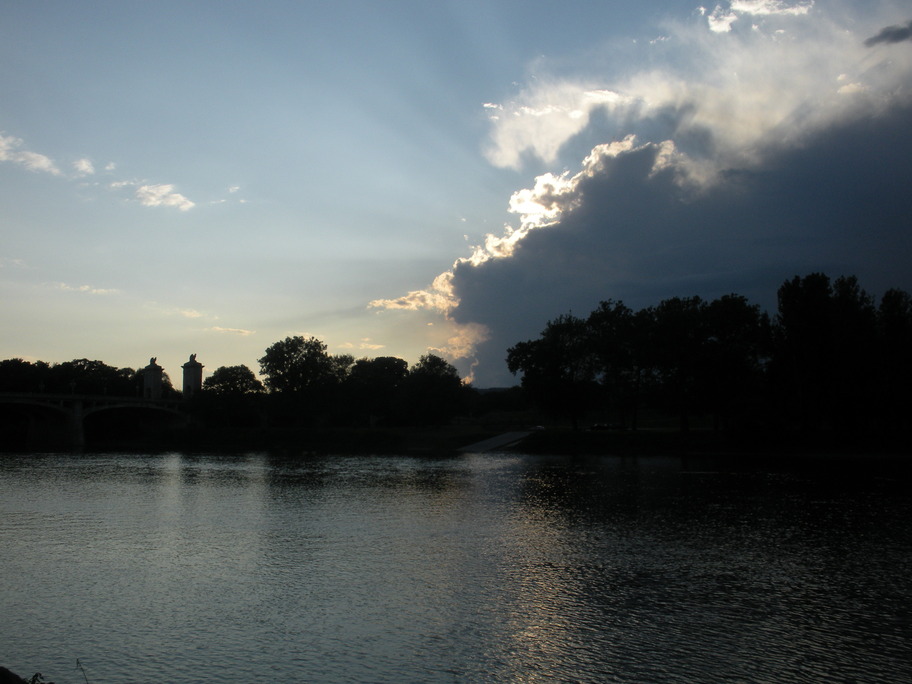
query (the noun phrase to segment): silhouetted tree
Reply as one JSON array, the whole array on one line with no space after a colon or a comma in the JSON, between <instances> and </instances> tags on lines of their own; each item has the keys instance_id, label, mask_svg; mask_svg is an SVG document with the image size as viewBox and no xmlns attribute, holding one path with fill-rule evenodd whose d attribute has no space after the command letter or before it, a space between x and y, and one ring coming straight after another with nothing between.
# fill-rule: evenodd
<instances>
[{"instance_id":1,"label":"silhouetted tree","mask_svg":"<svg viewBox=\"0 0 912 684\"><path fill-rule=\"evenodd\" d=\"M589 340L598 379L602 387L604 400L610 416L611 405L615 405L621 423L635 428L641 382L642 342L639 338L638 320L633 311L618 301L608 300L600 303L598 308L591 313L587 321Z\"/></svg>"},{"instance_id":2,"label":"silhouetted tree","mask_svg":"<svg viewBox=\"0 0 912 684\"><path fill-rule=\"evenodd\" d=\"M337 383L342 383L347 379L355 363L354 356L347 354L340 355L330 355L331 372Z\"/></svg>"},{"instance_id":3,"label":"silhouetted tree","mask_svg":"<svg viewBox=\"0 0 912 684\"><path fill-rule=\"evenodd\" d=\"M571 315L563 315L548 323L538 339L519 343L508 350L507 365L512 374L522 373L521 385L538 405L551 414L569 418L574 428L578 429L578 421L591 405L594 397L596 365L586 321Z\"/></svg>"},{"instance_id":4,"label":"silhouetted tree","mask_svg":"<svg viewBox=\"0 0 912 684\"><path fill-rule=\"evenodd\" d=\"M890 289L883 295L877 312L878 332L878 348L876 354L877 361L875 366L879 383L877 407L887 432L897 432L908 427L912 418L912 347L912 297L902 290Z\"/></svg>"},{"instance_id":5,"label":"silhouetted tree","mask_svg":"<svg viewBox=\"0 0 912 684\"><path fill-rule=\"evenodd\" d=\"M263 385L249 368L244 365L218 367L203 383L203 392L192 397L189 407L200 421L207 425L225 428L247 428L265 425L265 390Z\"/></svg>"},{"instance_id":6,"label":"silhouetted tree","mask_svg":"<svg viewBox=\"0 0 912 684\"><path fill-rule=\"evenodd\" d=\"M337 391L353 362L352 357L347 355L336 357L328 354L326 344L314 337L295 336L286 338L270 346L259 361L265 384L271 395L272 415L279 417L280 421L298 423L331 417L336 408Z\"/></svg>"},{"instance_id":7,"label":"silhouetted tree","mask_svg":"<svg viewBox=\"0 0 912 684\"><path fill-rule=\"evenodd\" d=\"M796 276L782 285L778 291L778 312L774 329L775 351L771 368L776 387L776 399L787 416L793 416L804 431L820 425L832 386L830 372L833 354L833 339L830 306L830 278L823 273L812 273L803 278Z\"/></svg>"},{"instance_id":8,"label":"silhouetted tree","mask_svg":"<svg viewBox=\"0 0 912 684\"><path fill-rule=\"evenodd\" d=\"M716 416L717 428L729 422L736 410L748 411L749 393L759 391L769 321L742 296L729 295L708 303L697 297L668 299L635 313L619 301L605 300L585 321L567 315L549 323L539 339L517 344L508 350L508 366L512 372L523 372L522 385L541 407L557 415L579 416L591 405L593 380L599 380L604 397L616 404L624 422L636 428L638 407L642 394L678 415L682 431L689 430L690 416L708 407Z\"/></svg>"},{"instance_id":9,"label":"silhouetted tree","mask_svg":"<svg viewBox=\"0 0 912 684\"><path fill-rule=\"evenodd\" d=\"M346 395L350 401L353 412L373 424L379 419L389 419L398 415L401 410L403 384L408 375L408 365L405 360L394 357L379 357L370 359L366 358L357 360L351 368L346 381Z\"/></svg>"},{"instance_id":10,"label":"silhouetted tree","mask_svg":"<svg viewBox=\"0 0 912 684\"><path fill-rule=\"evenodd\" d=\"M786 281L778 290L779 307L774 332L775 348L772 369L778 403L803 431L832 428L844 431L869 423L872 415L875 372L873 363L876 341L876 313L872 299L859 285L855 277L841 277L833 282L824 274L816 273Z\"/></svg>"},{"instance_id":11,"label":"silhouetted tree","mask_svg":"<svg viewBox=\"0 0 912 684\"><path fill-rule=\"evenodd\" d=\"M204 390L219 395L244 395L261 393L265 391L263 385L246 365L237 365L235 366L223 366L216 369L203 383Z\"/></svg>"},{"instance_id":12,"label":"silhouetted tree","mask_svg":"<svg viewBox=\"0 0 912 684\"><path fill-rule=\"evenodd\" d=\"M679 416L681 431L689 430L689 417L703 408L705 398L703 381L705 376L708 331L704 314L705 304L701 298L696 296L688 298L677 297L665 300L652 310L651 339L651 355L660 383L662 400Z\"/></svg>"},{"instance_id":13,"label":"silhouetted tree","mask_svg":"<svg viewBox=\"0 0 912 684\"><path fill-rule=\"evenodd\" d=\"M873 298L859 286L856 276L838 277L832 286L833 346L833 361L832 372L835 382L834 392L831 398L831 418L833 426L840 430L868 430L874 417L874 395L877 377L874 364L874 356L876 352L877 316Z\"/></svg>"},{"instance_id":14,"label":"silhouetted tree","mask_svg":"<svg viewBox=\"0 0 912 684\"><path fill-rule=\"evenodd\" d=\"M29 362L19 358L0 361L0 392L16 392L31 393L44 391L50 366L43 361Z\"/></svg>"},{"instance_id":15,"label":"silhouetted tree","mask_svg":"<svg viewBox=\"0 0 912 684\"><path fill-rule=\"evenodd\" d=\"M755 420L760 409L759 402L763 392L763 370L769 351L769 318L755 305L750 305L747 299L739 295L731 294L712 301L703 308L705 342L702 354L703 364L701 381L707 405L713 413L715 428L728 427L734 418Z\"/></svg>"},{"instance_id":16,"label":"silhouetted tree","mask_svg":"<svg viewBox=\"0 0 912 684\"><path fill-rule=\"evenodd\" d=\"M336 379L336 369L324 343L313 336L306 340L303 336L292 336L273 344L265 350L265 354L259 361L265 385L271 392L284 393L300 393L312 388L321 387Z\"/></svg>"},{"instance_id":17,"label":"silhouetted tree","mask_svg":"<svg viewBox=\"0 0 912 684\"><path fill-rule=\"evenodd\" d=\"M465 394L468 390L463 385L455 367L444 359L434 354L427 354L420 357L419 361L411 367L403 382L403 389L406 401L409 422L420 424L441 424L451 419L461 410Z\"/></svg>"},{"instance_id":18,"label":"silhouetted tree","mask_svg":"<svg viewBox=\"0 0 912 684\"><path fill-rule=\"evenodd\" d=\"M135 396L137 388L135 370L128 368L115 368L97 360L75 359L75 360L52 365L48 373L45 383L47 391L55 393L71 393L95 395ZM173 391L170 381L166 384L163 376L163 388Z\"/></svg>"}]
</instances>

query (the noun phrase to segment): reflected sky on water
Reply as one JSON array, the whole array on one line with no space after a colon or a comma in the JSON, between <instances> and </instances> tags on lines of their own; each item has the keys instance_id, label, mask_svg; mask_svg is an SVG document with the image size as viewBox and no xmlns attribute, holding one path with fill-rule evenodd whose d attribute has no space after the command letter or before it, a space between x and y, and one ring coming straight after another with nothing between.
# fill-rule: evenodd
<instances>
[{"instance_id":1,"label":"reflected sky on water","mask_svg":"<svg viewBox=\"0 0 912 684\"><path fill-rule=\"evenodd\" d=\"M667 457L583 458L474 454L448 458L240 455L7 455L0 457L0 579L0 663L27 676L38 670L59 684L84 680L74 664L78 657L93 684L128 681L465 681L772 682L912 680L909 469L892 461L755 461Z\"/></svg>"}]
</instances>

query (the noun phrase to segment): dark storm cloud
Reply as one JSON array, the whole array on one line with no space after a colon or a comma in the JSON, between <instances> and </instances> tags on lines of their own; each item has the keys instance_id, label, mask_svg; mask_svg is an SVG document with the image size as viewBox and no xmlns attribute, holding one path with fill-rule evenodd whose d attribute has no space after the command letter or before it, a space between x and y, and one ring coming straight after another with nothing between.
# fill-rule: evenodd
<instances>
[{"instance_id":1,"label":"dark storm cloud","mask_svg":"<svg viewBox=\"0 0 912 684\"><path fill-rule=\"evenodd\" d=\"M533 231L520 242L511 258L456 265L452 283L460 304L450 313L455 322L486 325L490 339L477 347L479 386L511 383L504 362L507 347L538 334L548 320L569 311L584 317L603 299L620 299L635 309L657 303L664 297L698 295L711 298L734 291L772 310L777 287L789 276L817 271L858 275L864 287L877 294L892 286L912 290L912 140L912 107L907 106L883 115L833 127L808 139L802 147L767 157L766 162L745 170L730 170L710 188L695 194L681 190L673 164L657 172L654 166L661 147L649 144L604 160L600 172L581 179L576 187L575 208L564 212L559 224Z\"/></svg>"},{"instance_id":2,"label":"dark storm cloud","mask_svg":"<svg viewBox=\"0 0 912 684\"><path fill-rule=\"evenodd\" d=\"M541 71L504 103L486 105L492 128L486 156L493 165L522 171L532 159L551 173L539 173L532 184L513 193L508 209L519 218L501 234L487 234L468 258L460 258L429 287L373 306L438 312L463 345L452 356L466 366L473 362L478 385L511 383L504 361L507 347L538 334L548 320L569 311L585 317L602 299L620 299L635 309L655 304L664 298L697 294L709 298L736 291L768 309L774 308L777 287L788 277L813 271L856 275L875 293L892 286L912 289L910 144L912 50L870 51L862 40L883 25L897 23L868 41L869 45L906 39L906 30L895 15L872 22L869 7L847 25L823 10L812 17L811 4L751 0L727 3L690 23L668 24L667 40L642 45L646 59L621 68L609 63L601 77L582 64L578 75L549 76ZM735 30L736 20L751 15L750 30Z\"/></svg>"},{"instance_id":3,"label":"dark storm cloud","mask_svg":"<svg viewBox=\"0 0 912 684\"><path fill-rule=\"evenodd\" d=\"M866 40L864 44L869 47L883 43L897 43L912 40L912 20L904 25L897 25L885 27L876 35Z\"/></svg>"}]
</instances>

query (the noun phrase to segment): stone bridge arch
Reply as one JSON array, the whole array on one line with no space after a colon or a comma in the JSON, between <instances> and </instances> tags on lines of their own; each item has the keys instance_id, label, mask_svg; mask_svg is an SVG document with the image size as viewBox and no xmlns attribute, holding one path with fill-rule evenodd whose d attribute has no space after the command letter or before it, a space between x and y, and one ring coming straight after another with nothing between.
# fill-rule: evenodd
<instances>
[{"instance_id":1,"label":"stone bridge arch","mask_svg":"<svg viewBox=\"0 0 912 684\"><path fill-rule=\"evenodd\" d=\"M101 396L20 394L0 393L0 406L13 409L5 412L6 421L0 422L0 428L30 444L62 444L68 446L83 446L86 442L86 431L87 421L91 431L98 432L98 425L106 426L109 431L116 423L119 414L130 418L120 436L130 438L130 427L139 432L188 424L189 417L183 410L180 401L137 399ZM168 416L167 420L143 420L143 416L157 416ZM134 433L133 437L142 436Z\"/></svg>"}]
</instances>

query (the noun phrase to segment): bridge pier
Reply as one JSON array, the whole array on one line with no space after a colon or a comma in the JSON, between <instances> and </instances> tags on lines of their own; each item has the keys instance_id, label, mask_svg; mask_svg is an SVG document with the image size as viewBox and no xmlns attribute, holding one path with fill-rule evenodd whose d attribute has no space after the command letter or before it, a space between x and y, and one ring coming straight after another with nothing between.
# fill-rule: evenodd
<instances>
[{"instance_id":1,"label":"bridge pier","mask_svg":"<svg viewBox=\"0 0 912 684\"><path fill-rule=\"evenodd\" d=\"M70 446L77 447L81 447L85 445L85 435L83 402L77 399L69 406L67 435Z\"/></svg>"}]
</instances>

